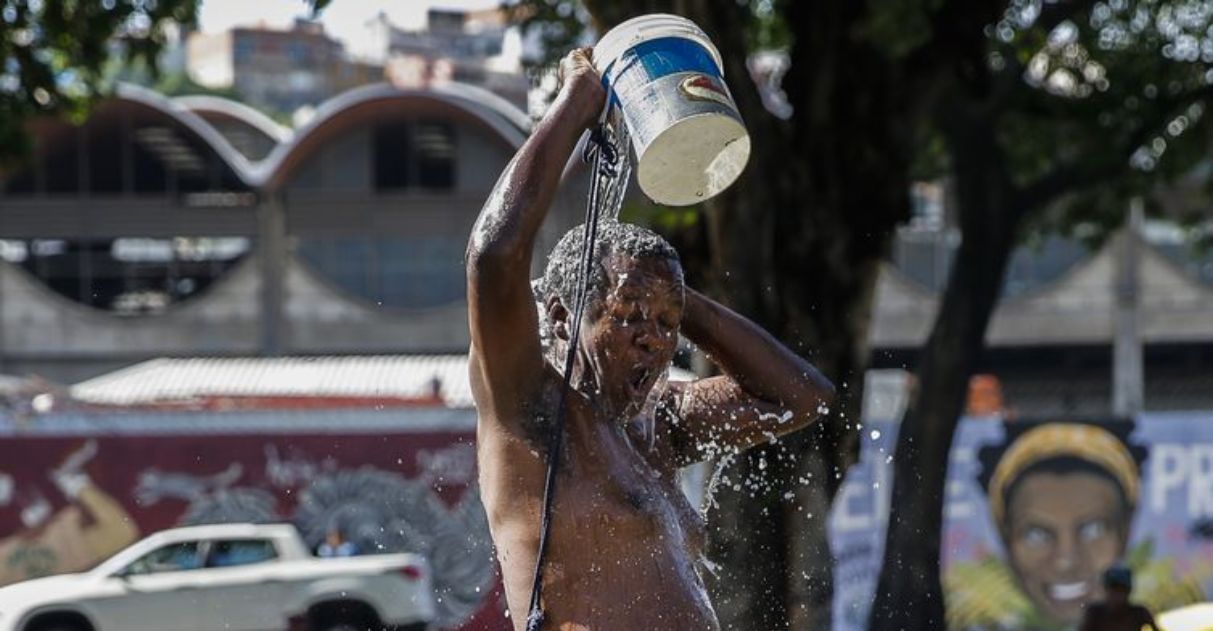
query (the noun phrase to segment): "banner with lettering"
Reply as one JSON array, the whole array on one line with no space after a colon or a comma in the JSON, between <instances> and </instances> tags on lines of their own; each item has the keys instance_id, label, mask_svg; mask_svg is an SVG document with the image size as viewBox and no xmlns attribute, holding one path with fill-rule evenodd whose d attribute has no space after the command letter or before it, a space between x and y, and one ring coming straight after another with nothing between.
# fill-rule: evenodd
<instances>
[{"instance_id":1,"label":"banner with lettering","mask_svg":"<svg viewBox=\"0 0 1213 631\"><path fill-rule=\"evenodd\" d=\"M1123 562L1135 572L1133 599L1157 612L1213 598L1213 413L1147 413L1132 421L963 419L952 446L945 502L945 519L941 555L949 628L958 631L1071 629L1080 621L1083 606L1102 597L1101 573L1114 563ZM835 559L835 631L864 630L882 557L892 478L892 457L897 437L897 423L877 422L865 426L860 463L849 472L832 510L829 527Z\"/></svg>"}]
</instances>

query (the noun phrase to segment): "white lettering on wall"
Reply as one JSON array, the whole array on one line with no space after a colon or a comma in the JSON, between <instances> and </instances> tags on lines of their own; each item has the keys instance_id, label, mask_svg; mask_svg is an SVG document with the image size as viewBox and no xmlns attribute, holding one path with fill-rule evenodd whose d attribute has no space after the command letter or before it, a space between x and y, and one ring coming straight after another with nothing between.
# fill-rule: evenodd
<instances>
[{"instance_id":1,"label":"white lettering on wall","mask_svg":"<svg viewBox=\"0 0 1213 631\"><path fill-rule=\"evenodd\" d=\"M1151 510L1156 513L1166 512L1168 492L1181 488L1188 475L1188 467L1187 448L1181 445L1165 444L1157 444L1152 447L1149 459L1151 484L1150 501Z\"/></svg>"},{"instance_id":2,"label":"white lettering on wall","mask_svg":"<svg viewBox=\"0 0 1213 631\"><path fill-rule=\"evenodd\" d=\"M1183 502L1186 494L1186 512L1189 518L1213 517L1213 444L1154 444L1149 455L1150 509L1155 513L1163 513L1176 501Z\"/></svg>"},{"instance_id":3,"label":"white lettering on wall","mask_svg":"<svg viewBox=\"0 0 1213 631\"><path fill-rule=\"evenodd\" d=\"M1191 517L1198 517L1213 516L1213 445L1195 445L1190 448L1190 475L1188 492L1188 512Z\"/></svg>"}]
</instances>

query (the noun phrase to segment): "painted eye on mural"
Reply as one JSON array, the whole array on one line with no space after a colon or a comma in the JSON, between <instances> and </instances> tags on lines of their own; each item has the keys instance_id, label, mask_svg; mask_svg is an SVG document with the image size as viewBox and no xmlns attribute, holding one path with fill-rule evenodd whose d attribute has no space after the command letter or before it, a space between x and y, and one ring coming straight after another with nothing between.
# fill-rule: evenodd
<instances>
[{"instance_id":1,"label":"painted eye on mural","mask_svg":"<svg viewBox=\"0 0 1213 631\"><path fill-rule=\"evenodd\" d=\"M1023 533L1021 537L1024 543L1033 546L1043 546L1051 544L1053 537L1049 530L1040 526L1029 526Z\"/></svg>"},{"instance_id":2,"label":"painted eye on mural","mask_svg":"<svg viewBox=\"0 0 1213 631\"><path fill-rule=\"evenodd\" d=\"M1106 520L1102 519L1096 519L1087 521L1081 524L1079 530L1079 536L1082 541L1093 541L1103 537L1108 534L1108 525Z\"/></svg>"}]
</instances>

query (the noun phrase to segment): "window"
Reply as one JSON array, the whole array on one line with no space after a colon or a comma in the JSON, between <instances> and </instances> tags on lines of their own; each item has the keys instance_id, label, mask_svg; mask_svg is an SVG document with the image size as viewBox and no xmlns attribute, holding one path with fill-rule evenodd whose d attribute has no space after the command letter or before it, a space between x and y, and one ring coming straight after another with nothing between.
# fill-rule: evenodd
<instances>
[{"instance_id":1,"label":"window","mask_svg":"<svg viewBox=\"0 0 1213 631\"><path fill-rule=\"evenodd\" d=\"M416 125L415 141L418 169L418 185L423 188L440 189L452 189L455 184L455 151L454 132L450 124L437 122L421 122Z\"/></svg>"},{"instance_id":2,"label":"window","mask_svg":"<svg viewBox=\"0 0 1213 631\"><path fill-rule=\"evenodd\" d=\"M403 189L412 187L434 190L450 190L456 186L456 139L453 125L439 121L399 121L379 125L373 130L374 189L382 191Z\"/></svg>"},{"instance_id":3,"label":"window","mask_svg":"<svg viewBox=\"0 0 1213 631\"><path fill-rule=\"evenodd\" d=\"M126 315L160 313L169 306L197 295L237 264L253 246L250 239L242 237L176 237L171 239L146 238L90 239L63 240L57 239L6 240L0 244L0 259L22 267L57 293L85 305Z\"/></svg>"},{"instance_id":4,"label":"window","mask_svg":"<svg viewBox=\"0 0 1213 631\"><path fill-rule=\"evenodd\" d=\"M303 42L297 41L293 41L288 44L288 54L292 62L299 64L310 63L308 46Z\"/></svg>"},{"instance_id":5,"label":"window","mask_svg":"<svg viewBox=\"0 0 1213 631\"><path fill-rule=\"evenodd\" d=\"M410 145L408 124L402 121L377 126L373 133L374 184L376 190L404 189L408 183L408 177Z\"/></svg>"},{"instance_id":6,"label":"window","mask_svg":"<svg viewBox=\"0 0 1213 631\"><path fill-rule=\"evenodd\" d=\"M238 64L246 62L253 56L256 47L255 42L248 39L241 38L236 40L233 46L233 56L236 63Z\"/></svg>"},{"instance_id":7,"label":"window","mask_svg":"<svg viewBox=\"0 0 1213 631\"><path fill-rule=\"evenodd\" d=\"M201 567L201 560L198 553L198 542L192 541L167 545L153 551L131 563L125 570L126 575L137 575L167 572L192 570Z\"/></svg>"},{"instance_id":8,"label":"window","mask_svg":"<svg viewBox=\"0 0 1213 631\"><path fill-rule=\"evenodd\" d=\"M246 540L221 540L212 542L205 566L212 568L248 565L260 563L277 558L277 554L272 542L264 539L250 539Z\"/></svg>"},{"instance_id":9,"label":"window","mask_svg":"<svg viewBox=\"0 0 1213 631\"><path fill-rule=\"evenodd\" d=\"M465 270L462 262L467 239L462 236L433 235L426 237L318 237L301 239L297 251L307 263L343 290L381 307L413 309L439 307L463 300L465 296Z\"/></svg>"}]
</instances>

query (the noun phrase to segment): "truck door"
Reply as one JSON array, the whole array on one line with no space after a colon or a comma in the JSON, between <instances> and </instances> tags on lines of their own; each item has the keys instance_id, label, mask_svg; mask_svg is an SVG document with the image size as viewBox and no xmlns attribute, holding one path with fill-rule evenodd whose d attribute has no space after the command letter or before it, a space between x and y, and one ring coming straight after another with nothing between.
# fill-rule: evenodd
<instances>
[{"instance_id":1,"label":"truck door","mask_svg":"<svg viewBox=\"0 0 1213 631\"><path fill-rule=\"evenodd\" d=\"M102 629L119 629L127 631L196 631L206 626L198 624L203 615L204 597L199 588L198 573L202 566L202 551L197 541L190 541L165 545L141 557L105 580L111 584L107 596L88 603Z\"/></svg>"},{"instance_id":2,"label":"truck door","mask_svg":"<svg viewBox=\"0 0 1213 631\"><path fill-rule=\"evenodd\" d=\"M278 571L278 555L271 539L246 538L242 539L219 539L211 542L204 567L200 572L206 594L206 610L216 623L216 628L232 631L262 631L285 628L287 618L282 604L285 588Z\"/></svg>"}]
</instances>

